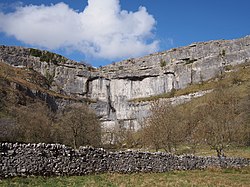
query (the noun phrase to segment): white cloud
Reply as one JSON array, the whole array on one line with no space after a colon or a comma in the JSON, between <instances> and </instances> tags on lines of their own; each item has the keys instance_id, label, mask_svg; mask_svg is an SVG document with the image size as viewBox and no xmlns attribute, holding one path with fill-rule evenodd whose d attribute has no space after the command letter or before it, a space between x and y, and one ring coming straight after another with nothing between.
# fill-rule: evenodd
<instances>
[{"instance_id":1,"label":"white cloud","mask_svg":"<svg viewBox=\"0 0 250 187\"><path fill-rule=\"evenodd\" d=\"M15 11L11 13L0 13L0 31L5 33L10 36L14 36L16 39L21 41L30 45L44 47L50 49L64 49L62 48L77 50L87 55L91 55L95 57L110 59L133 57L148 53L155 52L158 48L158 41L153 39L153 32L156 22L152 15L148 13L145 7L139 7L138 11L134 12L129 12L120 8L119 0L88 0L88 5L81 13L70 8L67 4L63 3L47 6L43 5L37 6L33 5L17 7Z\"/></svg>"}]
</instances>

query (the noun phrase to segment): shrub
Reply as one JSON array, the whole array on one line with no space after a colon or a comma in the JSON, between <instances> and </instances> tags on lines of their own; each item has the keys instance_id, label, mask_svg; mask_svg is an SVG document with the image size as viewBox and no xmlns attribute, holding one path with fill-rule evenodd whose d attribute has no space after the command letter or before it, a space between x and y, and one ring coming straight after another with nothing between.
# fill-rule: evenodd
<instances>
[{"instance_id":1,"label":"shrub","mask_svg":"<svg viewBox=\"0 0 250 187\"><path fill-rule=\"evenodd\" d=\"M81 104L75 104L66 108L63 113L59 127L59 134L62 138L63 143L71 146L75 148L77 148L80 146L84 146L88 145L95 146L99 146L101 143L101 128L100 123L95 113L86 106L87 105ZM67 134L66 138L65 134Z\"/></svg>"},{"instance_id":2,"label":"shrub","mask_svg":"<svg viewBox=\"0 0 250 187\"><path fill-rule=\"evenodd\" d=\"M166 62L165 60L161 59L160 61L160 65L161 67L165 67L167 63Z\"/></svg>"},{"instance_id":3,"label":"shrub","mask_svg":"<svg viewBox=\"0 0 250 187\"><path fill-rule=\"evenodd\" d=\"M45 74L45 77L47 80L48 85L51 86L51 84L52 84L54 80L54 75L55 77L54 73L52 74L50 74L48 70L47 70Z\"/></svg>"}]
</instances>

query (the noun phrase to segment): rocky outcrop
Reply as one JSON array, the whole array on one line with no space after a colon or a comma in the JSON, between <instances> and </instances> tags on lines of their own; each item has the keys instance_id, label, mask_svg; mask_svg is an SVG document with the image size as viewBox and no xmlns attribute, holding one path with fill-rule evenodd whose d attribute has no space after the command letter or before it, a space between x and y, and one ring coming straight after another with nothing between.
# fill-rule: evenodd
<instances>
[{"instance_id":1,"label":"rocky outcrop","mask_svg":"<svg viewBox=\"0 0 250 187\"><path fill-rule=\"evenodd\" d=\"M215 41L196 43L189 46L158 53L135 59L129 59L100 68L91 74L92 77L99 77L92 81L89 91L89 96L104 103L111 103L106 106L112 107L113 110L106 110L107 112L103 117L105 120L106 126L112 127L118 124L126 127L135 128L139 128L138 120L148 115L148 111L150 103L146 102L134 103L136 102L130 102L138 98L143 98L158 95L169 92L173 89L182 89L191 84L199 83L215 77L221 74L228 66L240 64L246 62L250 57L250 38L248 35L247 37L235 40L226 41L226 40ZM176 102L181 101L178 97Z\"/></svg>"},{"instance_id":2,"label":"rocky outcrop","mask_svg":"<svg viewBox=\"0 0 250 187\"><path fill-rule=\"evenodd\" d=\"M38 144L24 144L0 143L0 179L10 177L35 175L46 176L82 175L97 173L111 172L122 173L147 172L163 172L175 170L181 170L204 169L210 167L214 167L227 168L234 167L238 168L250 165L250 160L245 158L230 158L222 157L224 158L212 157L200 157L192 155L176 156L176 155L159 152L155 153L134 151L116 152L109 152L102 149L98 149L90 147L80 147L78 151L66 146L58 144L46 144L42 143Z\"/></svg>"},{"instance_id":3,"label":"rocky outcrop","mask_svg":"<svg viewBox=\"0 0 250 187\"><path fill-rule=\"evenodd\" d=\"M250 35L244 38L233 40L224 40L196 43L187 46L149 55L144 57L134 59L130 59L98 68L92 68L67 59L45 51L39 52L29 49L18 47L14 47L0 46L0 58L6 63L16 66L25 66L30 67L41 73L47 78L52 80L51 89L58 92L83 98L89 98L94 101L90 104L97 112L103 122L103 126L107 128L112 128L118 125L130 128L137 129L139 125L138 121L142 118L148 115L149 102L133 102L137 98L143 98L157 95L169 92L174 89L182 89L191 84L194 84L214 78L224 72L228 66L232 66L246 62L250 57ZM50 59L46 58L48 55Z\"/></svg>"},{"instance_id":4,"label":"rocky outcrop","mask_svg":"<svg viewBox=\"0 0 250 187\"><path fill-rule=\"evenodd\" d=\"M39 72L52 82L51 89L55 91L64 93L68 95L82 95L86 94L86 83L89 76L90 76L90 72L87 66L78 63L60 56L56 54L45 51L41 51L46 55L40 55L40 56L33 52L34 49L23 48L21 47L16 47L0 46L0 57L4 62L16 67L26 67L31 68Z\"/></svg>"}]
</instances>

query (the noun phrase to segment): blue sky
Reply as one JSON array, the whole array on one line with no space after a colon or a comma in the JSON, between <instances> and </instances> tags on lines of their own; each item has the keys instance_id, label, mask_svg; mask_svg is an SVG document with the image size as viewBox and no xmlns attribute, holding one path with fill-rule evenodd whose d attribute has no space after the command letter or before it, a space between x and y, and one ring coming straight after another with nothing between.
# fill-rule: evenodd
<instances>
[{"instance_id":1,"label":"blue sky","mask_svg":"<svg viewBox=\"0 0 250 187\"><path fill-rule=\"evenodd\" d=\"M12 0L0 0L0 45L14 45L44 49L56 52L76 61L85 61L97 67L127 58L141 56L151 53L177 47L188 45L194 42L222 39L232 39L246 36L250 34L250 0L119 0L35 0L37 1L25 0L18 1Z\"/></svg>"}]
</instances>

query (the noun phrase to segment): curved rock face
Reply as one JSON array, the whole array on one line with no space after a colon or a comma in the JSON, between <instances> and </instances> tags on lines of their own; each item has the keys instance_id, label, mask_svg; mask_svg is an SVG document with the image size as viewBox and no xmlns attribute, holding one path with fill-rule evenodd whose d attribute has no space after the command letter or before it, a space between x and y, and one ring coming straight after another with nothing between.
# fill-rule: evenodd
<instances>
[{"instance_id":1,"label":"curved rock face","mask_svg":"<svg viewBox=\"0 0 250 187\"><path fill-rule=\"evenodd\" d=\"M0 46L0 58L6 63L16 66L24 66L31 67L42 74L46 77L52 79L51 89L58 92L84 98L89 98L97 102L91 104L91 107L95 109L103 122L104 127L112 128L118 126L135 129L139 128L139 120L148 115L150 104L149 102L131 102L133 99L157 95L169 92L173 89L182 89L186 87L190 84L197 83L211 79L219 75L225 70L227 66L232 66L246 62L250 57L250 35L244 38L233 40L224 40L196 43L183 47L149 55L144 57L134 59L130 59L95 69L55 55L49 62L43 59L41 55L49 53L45 51L39 52L40 56L32 54L32 49L17 47Z\"/></svg>"},{"instance_id":2,"label":"curved rock face","mask_svg":"<svg viewBox=\"0 0 250 187\"><path fill-rule=\"evenodd\" d=\"M103 117L106 125L111 127L116 125L117 123L123 126L131 128L138 128L140 119L148 115L150 104L149 102L139 102L141 103L129 102L133 99L147 97L161 94L169 92L173 89L182 89L186 87L190 84L193 84L208 80L221 74L228 66L240 64L246 62L250 57L250 36L239 39L227 41L223 40L198 43L189 46L158 53L135 59L130 59L103 67L98 69L98 71L91 74L92 77L99 77L91 82L89 90L89 97L90 97L108 104L105 106L109 109ZM181 97L171 102L180 103L184 100ZM197 93L199 97L203 94Z\"/></svg>"}]
</instances>

